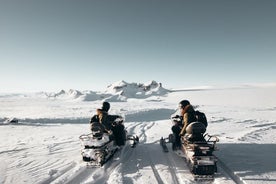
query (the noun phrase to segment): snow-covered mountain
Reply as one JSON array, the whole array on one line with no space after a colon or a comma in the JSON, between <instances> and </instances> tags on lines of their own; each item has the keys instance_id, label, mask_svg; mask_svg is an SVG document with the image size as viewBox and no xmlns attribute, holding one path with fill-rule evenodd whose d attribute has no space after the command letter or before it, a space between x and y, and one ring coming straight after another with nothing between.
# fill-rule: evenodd
<instances>
[{"instance_id":1,"label":"snow-covered mountain","mask_svg":"<svg viewBox=\"0 0 276 184\"><path fill-rule=\"evenodd\" d=\"M63 90L60 91L56 93L54 92L49 93L45 92L37 93L40 95L39 96L48 98L53 99L60 99L75 100L86 101L107 100L112 102L121 101L127 101L128 98L137 98L142 99L147 98L153 96L162 96L166 94L170 91L162 87L162 84L157 82L153 80L146 83L128 83L122 80L114 83L108 86L106 90L103 92L97 92L89 90L85 91L80 91L71 89L67 91Z\"/></svg>"},{"instance_id":2,"label":"snow-covered mountain","mask_svg":"<svg viewBox=\"0 0 276 184\"><path fill-rule=\"evenodd\" d=\"M63 90L60 91L56 93L45 93L43 94L49 98L63 98L74 99L78 98L83 95L83 93L77 90L71 89L67 91Z\"/></svg>"},{"instance_id":3,"label":"snow-covered mountain","mask_svg":"<svg viewBox=\"0 0 276 184\"><path fill-rule=\"evenodd\" d=\"M113 95L117 95L118 97L125 98L146 98L150 96L161 96L166 94L170 91L162 87L162 84L157 82L153 80L146 83L128 83L122 80L114 83L111 86L110 84L105 92Z\"/></svg>"}]
</instances>

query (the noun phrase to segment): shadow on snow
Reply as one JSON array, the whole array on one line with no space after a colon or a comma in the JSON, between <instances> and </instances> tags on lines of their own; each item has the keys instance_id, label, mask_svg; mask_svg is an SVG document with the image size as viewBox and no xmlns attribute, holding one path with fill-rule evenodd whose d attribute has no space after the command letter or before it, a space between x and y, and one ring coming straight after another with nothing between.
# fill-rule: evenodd
<instances>
[{"instance_id":1,"label":"shadow on snow","mask_svg":"<svg viewBox=\"0 0 276 184\"><path fill-rule=\"evenodd\" d=\"M222 162L228 166L231 171L238 174L238 175L246 180L251 180L276 181L276 178L254 178L254 176L260 175L264 175L267 173L276 172L276 161L275 156L276 148L276 144L238 144L227 143L223 144L218 144L219 151L215 153Z\"/></svg>"}]
</instances>

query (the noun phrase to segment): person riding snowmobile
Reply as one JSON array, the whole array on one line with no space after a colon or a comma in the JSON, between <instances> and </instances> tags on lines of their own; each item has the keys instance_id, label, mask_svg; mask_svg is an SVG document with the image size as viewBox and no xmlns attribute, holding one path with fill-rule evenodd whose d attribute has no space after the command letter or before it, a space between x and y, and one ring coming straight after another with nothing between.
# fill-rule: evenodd
<instances>
[{"instance_id":1,"label":"person riding snowmobile","mask_svg":"<svg viewBox=\"0 0 276 184\"><path fill-rule=\"evenodd\" d=\"M194 109L193 107L188 100L181 100L183 101L179 102L180 115L177 115L171 118L174 119L174 124L171 129L174 135L175 139L175 140L172 145L173 150L175 150L181 147L181 142L180 138L186 133L186 127L192 122L196 121L196 117L194 115ZM176 120L177 119L179 120Z\"/></svg>"},{"instance_id":2,"label":"person riding snowmobile","mask_svg":"<svg viewBox=\"0 0 276 184\"><path fill-rule=\"evenodd\" d=\"M90 121L91 127L92 129L92 127L95 122L99 122L104 128L104 132L110 133L111 134L110 138L114 137L115 140L117 145L124 145L125 139L122 137L125 136L125 128L121 121L114 121L119 118L123 119L122 118L122 117L118 115L109 115L108 112L110 108L110 106L109 102L103 102L101 109L98 109L99 113L98 114L93 116Z\"/></svg>"},{"instance_id":3,"label":"person riding snowmobile","mask_svg":"<svg viewBox=\"0 0 276 184\"><path fill-rule=\"evenodd\" d=\"M92 117L90 121L91 127L92 130L92 126L98 126L98 125L102 128L104 132L109 132L111 129L111 124L108 118L108 111L110 108L110 104L107 102L103 102L102 107L99 109L97 109L97 114Z\"/></svg>"},{"instance_id":4,"label":"person riding snowmobile","mask_svg":"<svg viewBox=\"0 0 276 184\"><path fill-rule=\"evenodd\" d=\"M103 126L101 115L102 117L101 113L102 115L102 109L98 109L96 110L97 114L92 117L90 121L90 127L92 132L96 130L100 131L100 134L103 134L104 132L108 132L108 131L104 125Z\"/></svg>"}]
</instances>

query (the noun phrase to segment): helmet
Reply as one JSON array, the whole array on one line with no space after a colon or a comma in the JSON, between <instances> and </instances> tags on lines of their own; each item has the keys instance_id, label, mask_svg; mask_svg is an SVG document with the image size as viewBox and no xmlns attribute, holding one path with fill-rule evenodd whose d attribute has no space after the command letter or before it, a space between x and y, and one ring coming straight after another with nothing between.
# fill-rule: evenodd
<instances>
[{"instance_id":1,"label":"helmet","mask_svg":"<svg viewBox=\"0 0 276 184\"><path fill-rule=\"evenodd\" d=\"M183 101L179 102L179 107L184 108L185 106L190 105L190 102L187 100L181 100Z\"/></svg>"},{"instance_id":2,"label":"helmet","mask_svg":"<svg viewBox=\"0 0 276 184\"><path fill-rule=\"evenodd\" d=\"M107 102L103 102L102 107L101 109L106 112L108 112L108 111L110 108L110 104Z\"/></svg>"}]
</instances>

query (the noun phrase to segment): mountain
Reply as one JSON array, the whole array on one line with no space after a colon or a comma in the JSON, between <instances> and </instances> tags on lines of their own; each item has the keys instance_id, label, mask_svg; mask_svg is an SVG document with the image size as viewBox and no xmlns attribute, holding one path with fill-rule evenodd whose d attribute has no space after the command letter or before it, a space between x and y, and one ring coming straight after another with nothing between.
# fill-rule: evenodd
<instances>
[{"instance_id":1,"label":"mountain","mask_svg":"<svg viewBox=\"0 0 276 184\"><path fill-rule=\"evenodd\" d=\"M126 82L123 80L114 83L108 86L107 88L104 92L84 91L80 91L71 89L67 91L63 90L60 91L56 93L39 93L40 96L42 96L53 99L63 99L74 100L74 99L82 101L88 101L105 100L113 102L118 101L127 101L128 98L135 98L142 99L147 98L153 96L161 96L166 94L170 92L170 91L162 87L162 84L157 82L153 80L146 83L130 83Z\"/></svg>"},{"instance_id":2,"label":"mountain","mask_svg":"<svg viewBox=\"0 0 276 184\"><path fill-rule=\"evenodd\" d=\"M74 99L78 98L83 95L83 93L77 90L71 89L67 91L63 90L62 90L57 93L44 93L45 96L49 98L59 98L70 99Z\"/></svg>"},{"instance_id":3,"label":"mountain","mask_svg":"<svg viewBox=\"0 0 276 184\"><path fill-rule=\"evenodd\" d=\"M117 98L147 98L151 96L161 96L166 94L170 91L162 87L162 84L157 82L153 80L146 83L128 83L122 80L114 83L108 86L106 91L105 92L112 95L113 96L115 95L119 97Z\"/></svg>"}]
</instances>

